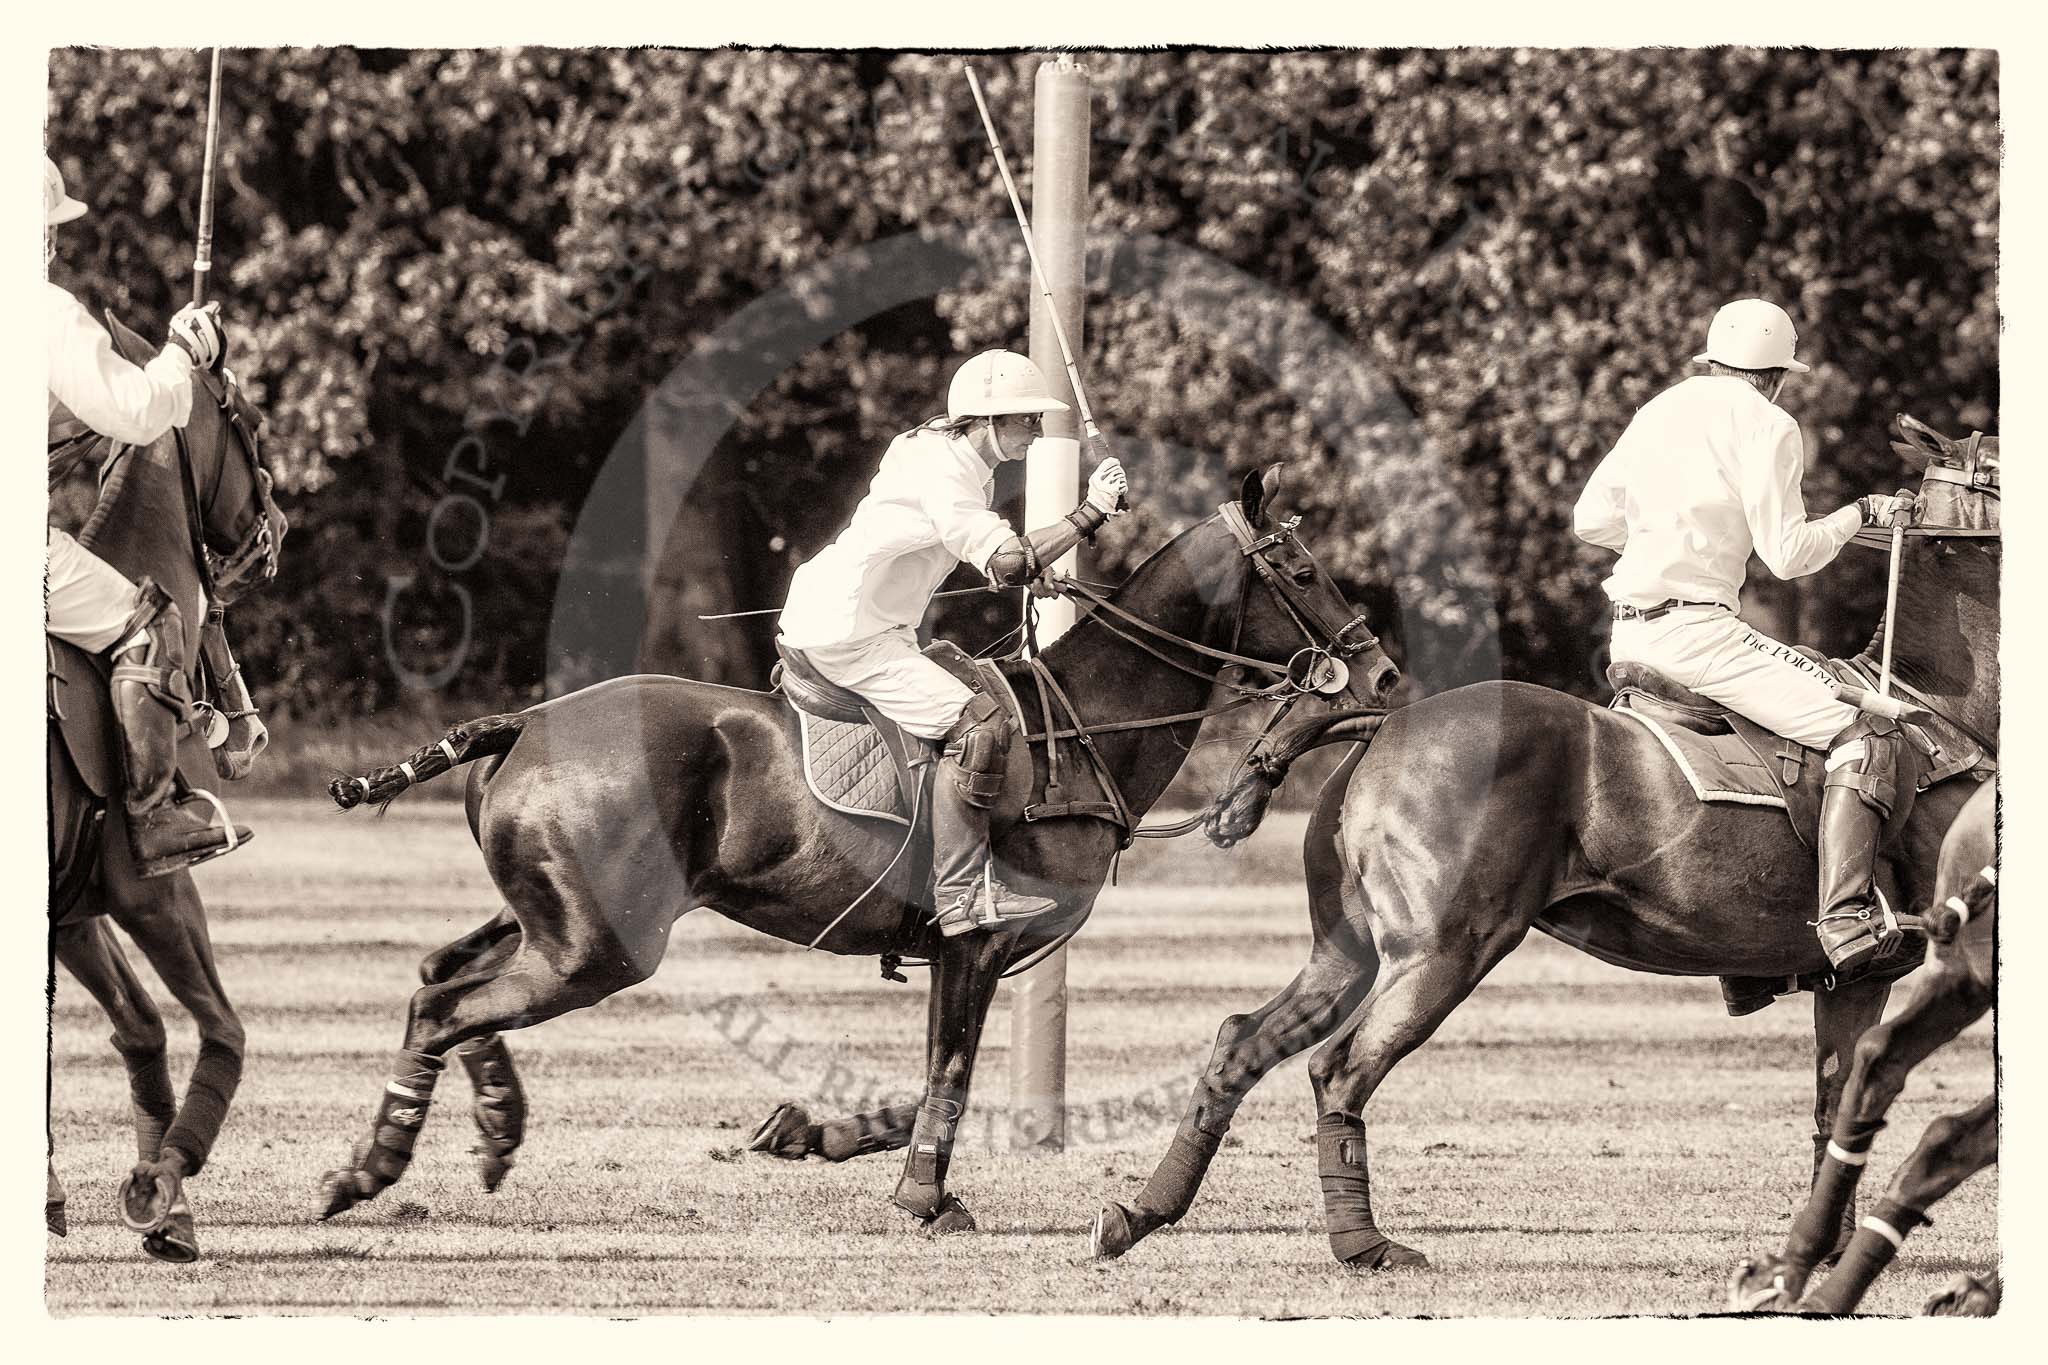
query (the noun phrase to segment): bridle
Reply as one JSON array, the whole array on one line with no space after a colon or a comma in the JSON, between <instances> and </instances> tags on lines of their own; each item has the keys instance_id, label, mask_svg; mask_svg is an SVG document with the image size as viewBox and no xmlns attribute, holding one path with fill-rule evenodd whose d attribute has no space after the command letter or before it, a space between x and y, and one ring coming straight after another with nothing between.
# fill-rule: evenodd
<instances>
[{"instance_id":1,"label":"bridle","mask_svg":"<svg viewBox=\"0 0 2048 1365\"><path fill-rule=\"evenodd\" d=\"M1118 826L1122 848L1136 837L1172 837L1197 827L1200 816L1168 826L1138 828L1111 770L1092 742L1095 735L1195 723L1262 701L1281 701L1240 759L1240 764L1301 700L1312 695L1335 696L1349 686L1348 660L1380 644L1363 613L1333 627L1316 605L1271 559L1275 549L1290 545L1312 560L1298 538L1299 516L1280 523L1263 537L1256 534L1239 504L1230 501L1218 512L1252 569L1239 596L1230 649L1218 649L1169 631L1126 610L1093 586L1067 576L1052 580L1055 592L1084 601L1101 627L1172 667L1214 683L1218 669L1175 657L1169 650L1182 650L1216 664L1228 664L1276 677L1268 686L1223 685L1237 695L1227 702L1199 710L1126 721L1087 724L1037 649L1033 611L1027 596L1025 636L1030 648L1027 664L1039 684L1044 730L1022 735L1027 743L1045 742L1048 767L1045 801L1025 807L1026 821L1072 815L1090 815ZM1254 574L1273 593L1304 636L1305 645L1283 666L1238 652ZM1094 769L1108 802L1061 801L1058 742L1076 739ZM1063 711L1068 724L1060 726L1056 711Z\"/></svg>"},{"instance_id":2,"label":"bridle","mask_svg":"<svg viewBox=\"0 0 2048 1365\"><path fill-rule=\"evenodd\" d=\"M1025 595L1026 662L1038 685L1045 728L1029 733L1018 697L1003 683L1025 743L1045 743L1048 769L1043 801L1025 806L1025 821L1074 816L1093 816L1117 827L1119 856L1137 838L1171 838L1190 832L1202 823L1202 814L1166 825L1139 827L1114 775L1093 741L1098 734L1185 725L1262 701L1278 699L1281 703L1237 761L1241 766L1301 699L1314 695L1336 696L1349 685L1348 660L1380 644L1362 612L1334 628L1312 600L1270 558L1276 549L1290 544L1313 561L1298 537L1298 515L1258 536L1237 502L1220 507L1220 518L1253 568L1238 601L1230 649L1216 649L1144 620L1110 600L1096 585L1049 572L1046 579L1056 593L1085 603L1100 626L1170 666L1215 684L1217 671L1173 656L1168 650L1183 650L1201 658L1275 676L1275 682L1259 688L1224 682L1236 696L1223 704L1199 710L1137 720L1086 724L1042 656L1037 646L1032 598ZM1303 634L1305 643L1284 666L1238 653L1253 574L1271 590ZM1107 801L1062 800L1058 741L1075 739L1095 772ZM1001 973L1005 978L1027 970L1063 945L1081 927L1080 922ZM883 978L901 982L900 965L930 965L893 951L881 955ZM1363 715L1386 708L1347 708L1350 714ZM904 935L909 935L915 911L906 916ZM1055 710L1064 711L1068 724L1059 726Z\"/></svg>"},{"instance_id":3,"label":"bridle","mask_svg":"<svg viewBox=\"0 0 2048 1365\"><path fill-rule=\"evenodd\" d=\"M1054 580L1058 592L1085 601L1107 629L1173 667L1209 679L1214 673L1172 657L1147 641L1120 629L1118 624L1193 654L1278 678L1263 688L1224 683L1245 702L1283 698L1291 702L1310 694L1337 695L1349 685L1348 659L1380 645L1362 612L1334 629L1307 595L1270 560L1271 551L1288 544L1308 555L1297 534L1301 517L1290 518L1262 537L1256 536L1240 505L1231 501L1218 511L1257 575L1292 618L1307 643L1283 665L1237 653L1250 593L1240 594L1230 650L1217 649L1172 633L1125 610L1092 586L1067 576ZM1216 714L1225 707L1200 714Z\"/></svg>"},{"instance_id":4,"label":"bridle","mask_svg":"<svg viewBox=\"0 0 2048 1365\"><path fill-rule=\"evenodd\" d=\"M272 495L274 480L261 456L259 423L250 420L246 402L232 376L222 379L196 369L193 375L213 398L225 424L221 441L232 447L238 434L261 511L234 546L224 553L214 550L205 529L221 495L221 480L216 478L212 494L202 508L190 440L184 427L172 429L179 466L188 537L201 587L209 603L224 604L245 589L245 581L258 571L263 582L276 577L280 550L273 528L278 513ZM119 465L139 447L111 441L109 452L98 473L98 484L105 489Z\"/></svg>"},{"instance_id":5,"label":"bridle","mask_svg":"<svg viewBox=\"0 0 2048 1365\"><path fill-rule=\"evenodd\" d=\"M196 474L186 429L175 429L190 534L202 584L209 602L222 603L244 590L252 573L263 583L274 579L279 566L279 548L273 528L277 513L272 494L274 480L261 454L260 420L251 421L249 407L232 375L195 370L195 377L214 399L223 421L222 443L233 447L239 441L260 506L258 515L237 543L225 553L216 552L208 542L206 528L220 496L222 481L216 477L212 495L201 509Z\"/></svg>"}]
</instances>

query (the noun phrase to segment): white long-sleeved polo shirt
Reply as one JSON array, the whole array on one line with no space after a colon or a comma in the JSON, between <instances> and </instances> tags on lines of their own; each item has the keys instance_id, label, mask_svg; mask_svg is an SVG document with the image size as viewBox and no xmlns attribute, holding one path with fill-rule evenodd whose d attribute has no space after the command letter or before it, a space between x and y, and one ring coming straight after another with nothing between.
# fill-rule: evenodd
<instances>
[{"instance_id":1,"label":"white long-sleeved polo shirt","mask_svg":"<svg viewBox=\"0 0 2048 1365\"><path fill-rule=\"evenodd\" d=\"M182 347L168 346L144 366L135 366L115 352L110 335L69 292L53 282L45 281L49 405L48 415L54 422L63 408L102 435L130 445L146 445L189 420L192 397L192 363Z\"/></svg>"},{"instance_id":2,"label":"white long-sleeved polo shirt","mask_svg":"<svg viewBox=\"0 0 2048 1365\"><path fill-rule=\"evenodd\" d=\"M1728 376L1694 376L1645 403L1593 474L1574 510L1574 533L1587 542L1620 552L1621 558L1603 588L1612 601L1649 608L1667 600L1717 602L1737 612L1751 551L1780 579L1810 574L1830 563L1863 523L1853 503L1820 520L1808 521L1801 488L1803 442L1796 422L1744 380Z\"/></svg>"},{"instance_id":3,"label":"white long-sleeved polo shirt","mask_svg":"<svg viewBox=\"0 0 2048 1365\"><path fill-rule=\"evenodd\" d=\"M1007 521L991 509L993 471L964 439L948 436L929 426L896 436L845 532L796 570L780 620L780 633L791 648L809 649L867 639L901 627L916 628L940 584L959 562L981 568L1014 532Z\"/></svg>"}]
</instances>

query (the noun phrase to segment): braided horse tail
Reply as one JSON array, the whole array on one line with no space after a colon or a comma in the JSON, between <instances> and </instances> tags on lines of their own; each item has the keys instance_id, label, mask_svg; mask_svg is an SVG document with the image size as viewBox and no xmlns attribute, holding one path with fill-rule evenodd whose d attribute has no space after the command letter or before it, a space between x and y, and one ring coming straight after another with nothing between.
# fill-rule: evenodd
<instances>
[{"instance_id":1,"label":"braided horse tail","mask_svg":"<svg viewBox=\"0 0 2048 1365\"><path fill-rule=\"evenodd\" d=\"M356 776L336 777L327 787L336 804L346 811L364 803L382 804L394 799L412 786L438 776L464 763L507 752L521 735L526 721L525 712L493 715L464 722L448 730L439 741L414 751L406 760Z\"/></svg>"}]
</instances>

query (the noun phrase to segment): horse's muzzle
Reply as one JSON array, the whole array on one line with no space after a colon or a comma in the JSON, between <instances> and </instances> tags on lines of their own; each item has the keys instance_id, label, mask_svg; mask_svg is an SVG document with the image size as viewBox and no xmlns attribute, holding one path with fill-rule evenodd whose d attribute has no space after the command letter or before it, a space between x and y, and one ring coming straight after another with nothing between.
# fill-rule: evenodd
<instances>
[{"instance_id":1,"label":"horse's muzzle","mask_svg":"<svg viewBox=\"0 0 2048 1365\"><path fill-rule=\"evenodd\" d=\"M1400 669L1390 661L1382 660L1378 667L1368 671L1364 679L1364 689L1369 695L1369 704L1383 704L1388 700L1401 681Z\"/></svg>"}]
</instances>

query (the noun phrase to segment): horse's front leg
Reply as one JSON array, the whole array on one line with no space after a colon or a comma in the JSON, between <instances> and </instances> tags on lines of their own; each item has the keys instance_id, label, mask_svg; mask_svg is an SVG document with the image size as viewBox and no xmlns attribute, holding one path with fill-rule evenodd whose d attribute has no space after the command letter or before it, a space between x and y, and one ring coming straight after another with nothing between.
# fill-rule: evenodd
<instances>
[{"instance_id":1,"label":"horse's front leg","mask_svg":"<svg viewBox=\"0 0 2048 1365\"><path fill-rule=\"evenodd\" d=\"M892 1200L933 1232L972 1231L975 1222L962 1203L946 1193L945 1180L960 1119L964 1113L983 1026L1003 970L1014 950L1016 933L976 931L945 941L933 966L928 1023L928 1068L926 1089L913 1121L905 1170Z\"/></svg>"},{"instance_id":2,"label":"horse's front leg","mask_svg":"<svg viewBox=\"0 0 2048 1365\"><path fill-rule=\"evenodd\" d=\"M1815 1093L1813 1149L1813 1188L1808 1207L1833 1204L1832 1197L1820 1188L1829 1170L1828 1145L1857 1054L1858 1043L1882 1018L1892 983L1888 980L1873 980L1814 993L1815 1061ZM1835 1211L1836 1225L1826 1233L1815 1264L1831 1265L1842 1253L1856 1229L1856 1213L1852 1187L1842 1192L1847 1197Z\"/></svg>"},{"instance_id":3,"label":"horse's front leg","mask_svg":"<svg viewBox=\"0 0 2048 1365\"><path fill-rule=\"evenodd\" d=\"M1821 1157L1809 1197L1796 1216L1781 1252L1744 1258L1730 1280L1729 1305L1733 1309L1779 1311L1793 1307L1802 1297L1813 1269L1838 1259L1856 1232L1853 1202L1875 1137L1910 1070L1989 1009L1990 997L1975 986L1967 971L1944 970L1939 964L1922 980L1915 994L1893 1018L1872 1024L1847 1046L1845 1074L1832 1076L1836 1094L1825 1110L1830 1127L1821 1144ZM1829 992L1816 995L1817 1029L1826 1036Z\"/></svg>"},{"instance_id":4,"label":"horse's front leg","mask_svg":"<svg viewBox=\"0 0 2048 1365\"><path fill-rule=\"evenodd\" d=\"M244 1068L245 1032L219 978L200 896L188 872L134 884L111 901L113 917L148 958L160 978L192 1018L199 1035L198 1054L182 1100L162 1140L161 1155L140 1161L123 1186L121 1200L124 1222L144 1233L144 1249L160 1259L183 1262L198 1258L192 1216L183 1192L183 1181L203 1169L219 1136Z\"/></svg>"}]
</instances>

